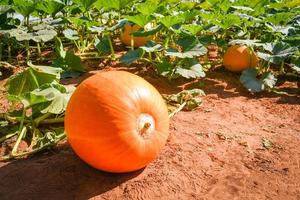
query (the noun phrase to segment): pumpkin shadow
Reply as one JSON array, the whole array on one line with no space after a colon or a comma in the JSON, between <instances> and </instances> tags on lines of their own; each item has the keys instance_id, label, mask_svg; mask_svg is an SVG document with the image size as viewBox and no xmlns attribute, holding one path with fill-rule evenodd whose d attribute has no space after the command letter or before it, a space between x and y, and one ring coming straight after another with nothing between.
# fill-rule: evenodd
<instances>
[{"instance_id":1,"label":"pumpkin shadow","mask_svg":"<svg viewBox=\"0 0 300 200\"><path fill-rule=\"evenodd\" d=\"M96 196L102 194L119 186L123 183L139 175L144 169L131 173L115 174L99 171L89 166L78 158L69 147L65 147L63 150L59 149L59 152L37 155L32 158L14 161L6 164L0 163L0 200L12 199L16 199L20 200L25 199L62 199L66 200L71 199L85 200Z\"/></svg>"}]
</instances>

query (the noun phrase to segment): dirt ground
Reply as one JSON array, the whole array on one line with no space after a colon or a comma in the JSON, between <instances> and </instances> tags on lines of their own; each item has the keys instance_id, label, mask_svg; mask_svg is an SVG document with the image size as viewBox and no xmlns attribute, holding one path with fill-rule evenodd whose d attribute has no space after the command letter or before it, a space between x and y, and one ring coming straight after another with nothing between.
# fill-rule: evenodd
<instances>
[{"instance_id":1,"label":"dirt ground","mask_svg":"<svg viewBox=\"0 0 300 200\"><path fill-rule=\"evenodd\" d=\"M295 200L300 199L300 95L277 95L264 93L259 95L251 95L241 86L238 80L238 75L220 70L208 74L207 78L198 82L172 84L164 80L142 72L140 74L157 87L163 94L170 94L185 88L203 88L207 94L203 99L203 105L194 111L186 112L180 112L171 119L170 136L167 144L158 158L141 171L125 174L110 174L93 169L79 159L66 143L53 150L36 155L31 158L4 163L0 163L0 199L34 200L47 199L76 199L80 200L91 199L121 199L130 200L159 199L236 200L252 199L259 200L269 199L288 200ZM292 90L295 84L287 83L281 87L287 87Z\"/></svg>"}]
</instances>

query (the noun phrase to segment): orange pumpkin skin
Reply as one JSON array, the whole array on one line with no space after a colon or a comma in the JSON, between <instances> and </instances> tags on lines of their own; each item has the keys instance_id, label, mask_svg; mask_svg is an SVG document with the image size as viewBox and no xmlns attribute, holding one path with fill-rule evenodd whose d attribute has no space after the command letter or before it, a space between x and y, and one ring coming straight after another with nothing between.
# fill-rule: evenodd
<instances>
[{"instance_id":1,"label":"orange pumpkin skin","mask_svg":"<svg viewBox=\"0 0 300 200\"><path fill-rule=\"evenodd\" d=\"M138 31L141 27L135 24L135 25L126 24L124 27L123 31L121 33L120 38L123 44L128 45L126 46L131 46L131 33ZM143 46L153 38L150 36L146 36L148 37L133 37L134 43L134 47L138 47Z\"/></svg>"},{"instance_id":2,"label":"orange pumpkin skin","mask_svg":"<svg viewBox=\"0 0 300 200\"><path fill-rule=\"evenodd\" d=\"M235 45L230 47L229 47L225 53L223 59L223 64L225 68L231 71L238 72L243 71L243 70L248 68L257 66L259 60L254 52L251 52L247 46L243 45Z\"/></svg>"},{"instance_id":3,"label":"orange pumpkin skin","mask_svg":"<svg viewBox=\"0 0 300 200\"><path fill-rule=\"evenodd\" d=\"M97 74L87 79L80 84L70 99L66 110L65 119L65 128L68 140L72 148L80 158L95 168L105 171L118 173L134 171L143 168L157 156L165 144L168 137L169 121L167 108L163 99L157 90L150 84L143 79L131 73L120 71L111 71Z\"/></svg>"}]
</instances>

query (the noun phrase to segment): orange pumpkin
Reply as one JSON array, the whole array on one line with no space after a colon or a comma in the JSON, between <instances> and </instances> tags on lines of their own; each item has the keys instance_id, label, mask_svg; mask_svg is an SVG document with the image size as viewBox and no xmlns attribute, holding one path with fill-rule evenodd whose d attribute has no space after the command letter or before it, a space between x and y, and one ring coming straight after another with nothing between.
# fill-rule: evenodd
<instances>
[{"instance_id":1,"label":"orange pumpkin","mask_svg":"<svg viewBox=\"0 0 300 200\"><path fill-rule=\"evenodd\" d=\"M153 86L143 79L135 75L128 72L118 71L109 71L100 73L92 76L81 83L72 96L68 104L65 116L65 128L68 140L72 148L80 158L92 166L98 169L110 172L129 172L143 168L157 156L165 144L168 137L169 121L167 108L163 99L159 93Z\"/></svg>"},{"instance_id":2,"label":"orange pumpkin","mask_svg":"<svg viewBox=\"0 0 300 200\"><path fill-rule=\"evenodd\" d=\"M231 71L238 72L243 71L243 70L248 68L257 66L258 62L258 58L257 58L256 54L244 45L236 45L229 47L225 53L223 59L223 64L225 67L227 69Z\"/></svg>"},{"instance_id":3,"label":"orange pumpkin","mask_svg":"<svg viewBox=\"0 0 300 200\"><path fill-rule=\"evenodd\" d=\"M121 31L121 36L120 38L123 44L130 46L131 46L131 33L137 32L137 31L141 29L141 27L135 24L134 25L126 24L124 27L122 33ZM150 36L146 36L148 37L133 37L134 45L134 47L138 47L143 46L149 41L153 38Z\"/></svg>"}]
</instances>

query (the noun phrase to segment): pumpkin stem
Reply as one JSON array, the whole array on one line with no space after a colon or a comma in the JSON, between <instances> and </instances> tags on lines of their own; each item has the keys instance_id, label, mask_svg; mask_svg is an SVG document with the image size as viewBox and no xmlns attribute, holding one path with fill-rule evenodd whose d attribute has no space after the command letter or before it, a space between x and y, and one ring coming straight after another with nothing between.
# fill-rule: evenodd
<instances>
[{"instance_id":1,"label":"pumpkin stem","mask_svg":"<svg viewBox=\"0 0 300 200\"><path fill-rule=\"evenodd\" d=\"M140 132L141 132L141 135L145 135L143 134L146 133L147 130L151 127L151 123L147 122L146 122Z\"/></svg>"}]
</instances>

